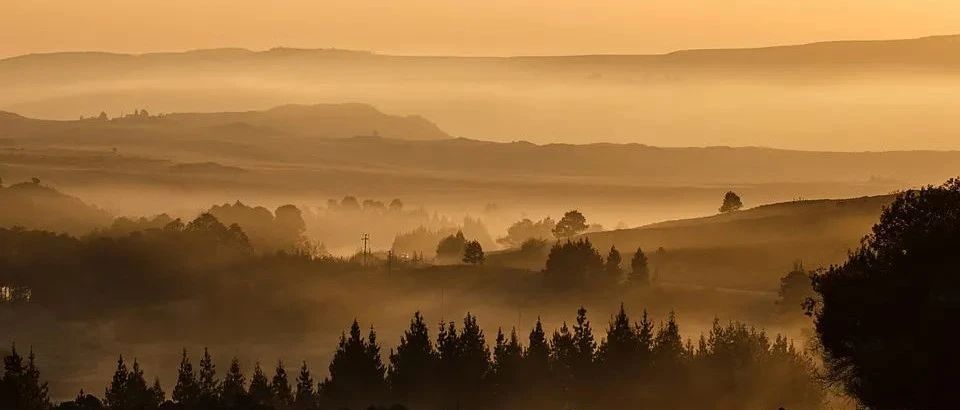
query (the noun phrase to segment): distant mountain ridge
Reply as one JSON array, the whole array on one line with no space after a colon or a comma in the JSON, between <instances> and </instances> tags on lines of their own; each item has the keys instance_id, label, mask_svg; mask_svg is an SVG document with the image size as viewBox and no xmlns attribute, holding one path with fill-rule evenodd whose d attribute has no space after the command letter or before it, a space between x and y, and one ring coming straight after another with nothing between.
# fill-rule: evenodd
<instances>
[{"instance_id":1,"label":"distant mountain ridge","mask_svg":"<svg viewBox=\"0 0 960 410\"><path fill-rule=\"evenodd\" d=\"M345 138L357 136L380 135L393 138L417 140L446 139L451 137L430 121L418 116L395 116L382 113L373 107L365 104L348 103L344 104L287 105L261 111L206 113L175 113L155 115L135 113L124 117L103 120L95 118L62 121L31 119L12 113L0 111L0 136L34 139L39 138L69 138L70 134L82 135L90 133L124 131L131 134L144 133L168 134L172 138L194 135L247 138L283 136L292 137Z\"/></svg>"},{"instance_id":2,"label":"distant mountain ridge","mask_svg":"<svg viewBox=\"0 0 960 410\"><path fill-rule=\"evenodd\" d=\"M470 56L421 55L407 56L382 54L369 51L338 49L319 49L276 47L268 50L258 51L241 48L218 48L168 52L153 52L133 54L98 51L82 51L34 53L0 59L0 70L3 66L38 62L45 63L64 58L92 61L98 59L107 62L167 62L183 58L193 58L210 61L230 59L311 57L342 58L370 58L408 60L516 60L520 61L553 60L595 60L676 63L716 63L725 60L736 63L799 63L828 58L824 63L839 64L864 63L903 63L907 64L960 63L960 34L902 39L880 40L848 40L828 41L799 44L744 48L686 49L660 54L599 54L524 56Z\"/></svg>"}]
</instances>

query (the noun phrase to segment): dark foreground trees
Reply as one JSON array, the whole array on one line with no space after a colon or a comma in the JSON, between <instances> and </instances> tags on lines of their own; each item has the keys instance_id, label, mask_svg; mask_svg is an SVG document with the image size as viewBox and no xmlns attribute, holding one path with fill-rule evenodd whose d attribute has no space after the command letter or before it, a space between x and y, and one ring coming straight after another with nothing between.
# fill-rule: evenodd
<instances>
[{"instance_id":1,"label":"dark foreground trees","mask_svg":"<svg viewBox=\"0 0 960 410\"><path fill-rule=\"evenodd\" d=\"M305 362L289 373L283 363L278 363L271 378L256 364L249 384L236 358L222 377L218 376L211 354L205 350L196 368L185 352L169 401L157 381L150 386L135 359L131 369L122 357L102 399L82 392L76 399L59 404L56 409L110 410L205 409L315 410L326 409L394 409L661 408L711 408L718 409L771 408L810 409L819 407L824 396L812 373L811 361L781 336L770 339L762 332L738 323L721 324L718 320L697 344L681 338L680 327L673 313L657 326L645 313L635 322L623 307L610 320L605 335L595 335L586 310L580 307L572 327L565 324L549 338L538 318L524 341L516 330L498 332L490 347L476 317L468 313L461 323L441 323L434 343L425 320L416 312L397 349L389 354L389 366L385 366L374 330L365 334L356 320L342 337L329 367L329 375L319 384ZM0 402L15 410L45 410L51 407L32 356L26 363L15 351L6 356Z\"/></svg>"},{"instance_id":2,"label":"dark foreground trees","mask_svg":"<svg viewBox=\"0 0 960 410\"><path fill-rule=\"evenodd\" d=\"M816 332L821 344L829 378L839 383L865 407L873 409L931 409L960 407L960 397L956 393L956 373L960 365L960 352L952 335L960 321L960 264L956 256L960 248L960 180L953 179L941 186L902 193L882 214L879 222L843 265L834 267L814 276L814 290L818 293L816 303L811 299L810 310L814 315Z\"/></svg>"}]
</instances>

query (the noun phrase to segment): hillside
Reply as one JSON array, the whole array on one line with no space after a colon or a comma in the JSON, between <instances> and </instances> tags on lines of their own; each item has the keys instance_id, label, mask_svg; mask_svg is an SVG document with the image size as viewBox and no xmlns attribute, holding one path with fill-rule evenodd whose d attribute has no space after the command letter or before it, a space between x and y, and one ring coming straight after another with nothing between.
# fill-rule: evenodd
<instances>
[{"instance_id":1,"label":"hillside","mask_svg":"<svg viewBox=\"0 0 960 410\"><path fill-rule=\"evenodd\" d=\"M847 41L749 49L687 50L661 55L605 55L518 57L397 56L342 50L275 49L264 51L221 49L135 55L107 53L61 53L29 55L0 60L0 109L40 118L73 119L106 111L112 118L134 107L144 107L151 112L205 112L262 110L290 103L305 104L363 101L388 112L421 114L451 135L481 140L585 143L598 141L642 143L657 146L775 146L788 148L841 150L960 149L955 139L960 127L948 114L960 109L960 36L941 36L907 40ZM425 126L413 135L404 136L379 130L381 135L408 138L435 138L438 131ZM371 133L373 126L351 132Z\"/></svg>"},{"instance_id":2,"label":"hillside","mask_svg":"<svg viewBox=\"0 0 960 410\"><path fill-rule=\"evenodd\" d=\"M794 262L801 261L808 268L824 267L841 262L849 250L853 249L878 219L882 207L893 201L893 194L842 200L809 200L767 205L722 215L657 223L637 228L585 234L604 257L611 246L617 246L627 262L638 247L644 250L659 281L664 283L763 290L775 289L781 276L788 272ZM490 255L488 263L535 269L542 268L546 253L523 255L518 251L506 251Z\"/></svg>"}]
</instances>

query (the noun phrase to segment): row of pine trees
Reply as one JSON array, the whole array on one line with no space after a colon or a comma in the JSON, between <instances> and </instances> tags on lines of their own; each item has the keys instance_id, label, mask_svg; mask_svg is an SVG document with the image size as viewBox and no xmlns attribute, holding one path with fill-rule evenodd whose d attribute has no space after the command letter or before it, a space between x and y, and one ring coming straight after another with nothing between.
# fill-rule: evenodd
<instances>
[{"instance_id":1,"label":"row of pine trees","mask_svg":"<svg viewBox=\"0 0 960 410\"><path fill-rule=\"evenodd\" d=\"M184 349L177 378L168 400L158 378L149 385L137 360L130 365L122 356L102 399L82 391L75 400L58 404L57 409L153 410L158 409L291 409L302 410L388 408L433 409L526 408L575 408L678 407L710 403L712 408L741 408L746 399L771 407L815 408L823 401L823 393L813 376L811 361L779 335L772 341L762 332L738 323L722 325L717 321L699 341L683 340L674 314L655 327L645 311L638 322L632 322L622 306L617 314L612 316L604 338L598 342L584 308L578 310L576 320L547 335L539 318L523 344L516 331L499 331L490 347L476 317L468 313L459 326L454 322L440 323L436 339L431 338L428 325L421 313L415 313L397 348L391 351L384 363L376 332L371 328L365 337L357 321L342 335L326 376L318 383L305 361L295 376L289 376L284 363L278 362L271 377L256 363L249 381L236 357L220 379L211 354L205 349L196 369ZM0 403L14 403L11 409L44 410L52 407L31 353L25 365L15 349L5 360Z\"/></svg>"}]
</instances>

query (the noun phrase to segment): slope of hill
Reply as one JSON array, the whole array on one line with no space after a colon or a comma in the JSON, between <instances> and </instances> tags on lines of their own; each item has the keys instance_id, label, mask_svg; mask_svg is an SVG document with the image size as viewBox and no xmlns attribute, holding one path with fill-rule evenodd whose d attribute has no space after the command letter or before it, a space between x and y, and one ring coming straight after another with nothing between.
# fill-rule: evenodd
<instances>
[{"instance_id":1,"label":"slope of hill","mask_svg":"<svg viewBox=\"0 0 960 410\"><path fill-rule=\"evenodd\" d=\"M588 141L639 142L660 146L769 145L801 149L859 150L924 149L960 149L955 137L960 127L948 114L960 110L960 44L960 35L904 40L836 42L752 49L691 50L662 55L597 55L542 57L477 57L395 56L339 50L275 49L261 52L233 49L135 55L103 53L60 53L22 56L0 61L0 109L34 117L68 119L108 112L113 116L132 107L145 107L152 112L198 112L259 110L290 103L364 101L390 112L416 113L429 118L452 135L486 140L584 143Z\"/></svg>"},{"instance_id":2,"label":"slope of hill","mask_svg":"<svg viewBox=\"0 0 960 410\"><path fill-rule=\"evenodd\" d=\"M88 234L92 229L104 227L112 221L109 214L97 208L87 204L75 197L67 195L47 186L32 182L16 183L7 187L0 186L0 227L6 228L19 227L57 232L64 232L76 235Z\"/></svg>"},{"instance_id":3,"label":"slope of hill","mask_svg":"<svg viewBox=\"0 0 960 410\"><path fill-rule=\"evenodd\" d=\"M807 268L825 267L840 262L877 221L882 208L894 199L893 194L842 200L809 200L760 206L752 209L707 217L658 223L636 228L585 234L604 257L612 245L622 253L628 271L630 257L638 247L643 249L650 261L656 280L663 283L765 290L776 289L780 277L790 270L794 262L802 261ZM545 253L524 255L519 251L513 250L490 254L488 263L535 269L543 268Z\"/></svg>"}]
</instances>

